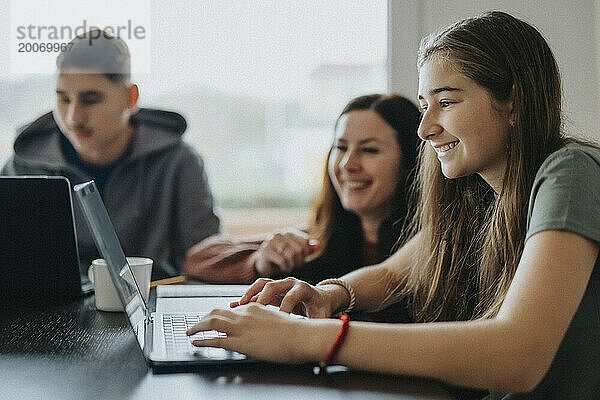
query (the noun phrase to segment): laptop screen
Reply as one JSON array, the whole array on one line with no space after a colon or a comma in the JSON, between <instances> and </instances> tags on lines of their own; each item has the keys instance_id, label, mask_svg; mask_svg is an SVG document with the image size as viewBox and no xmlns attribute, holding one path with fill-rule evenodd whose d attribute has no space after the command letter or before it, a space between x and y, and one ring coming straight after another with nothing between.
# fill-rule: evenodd
<instances>
[{"instance_id":1,"label":"laptop screen","mask_svg":"<svg viewBox=\"0 0 600 400\"><path fill-rule=\"evenodd\" d=\"M82 291L81 285L78 252L71 197L71 190L69 182L66 178L57 176L1 176L0 181L0 266L2 277L0 284L0 298L36 298L41 299L80 296Z\"/></svg>"},{"instance_id":2,"label":"laptop screen","mask_svg":"<svg viewBox=\"0 0 600 400\"><path fill-rule=\"evenodd\" d=\"M144 334L143 330L145 317L147 316L147 308L121 246L114 228L94 181L76 185L74 191L80 203L98 249L100 253L106 261L113 282L123 305L124 310L135 333L141 348L144 349Z\"/></svg>"}]
</instances>

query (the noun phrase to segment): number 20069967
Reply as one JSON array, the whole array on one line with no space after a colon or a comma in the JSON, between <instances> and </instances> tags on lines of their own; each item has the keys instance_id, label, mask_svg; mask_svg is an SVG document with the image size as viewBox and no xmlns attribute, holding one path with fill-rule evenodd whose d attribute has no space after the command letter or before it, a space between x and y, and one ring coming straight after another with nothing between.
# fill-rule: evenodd
<instances>
[{"instance_id":1,"label":"number 20069967","mask_svg":"<svg viewBox=\"0 0 600 400\"><path fill-rule=\"evenodd\" d=\"M74 44L70 43L43 43L32 42L34 43L26 42L19 42L18 45L18 53L44 52L69 52Z\"/></svg>"}]
</instances>

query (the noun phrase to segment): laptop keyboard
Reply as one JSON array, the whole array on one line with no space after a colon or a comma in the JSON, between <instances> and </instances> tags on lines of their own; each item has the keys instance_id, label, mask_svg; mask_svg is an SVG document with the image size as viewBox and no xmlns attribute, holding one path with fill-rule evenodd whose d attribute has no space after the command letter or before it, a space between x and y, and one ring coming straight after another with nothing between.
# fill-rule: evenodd
<instances>
[{"instance_id":1,"label":"laptop keyboard","mask_svg":"<svg viewBox=\"0 0 600 400\"><path fill-rule=\"evenodd\" d=\"M225 333L213 330L209 331L202 331L190 336L186 336L186 330L199 322L202 316L197 314L193 315L185 314L162 314L162 322L167 354L184 353L192 353L198 356L228 360L233 359L243 359L247 357L239 353L219 348L211 347L195 347L191 342L197 340L202 340L228 337Z\"/></svg>"}]
</instances>

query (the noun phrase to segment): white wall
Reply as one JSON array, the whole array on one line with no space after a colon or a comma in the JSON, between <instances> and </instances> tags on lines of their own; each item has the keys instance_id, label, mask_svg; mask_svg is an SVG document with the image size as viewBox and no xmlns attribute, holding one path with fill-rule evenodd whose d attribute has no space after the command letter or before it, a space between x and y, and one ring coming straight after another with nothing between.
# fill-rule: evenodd
<instances>
[{"instance_id":1,"label":"white wall","mask_svg":"<svg viewBox=\"0 0 600 400\"><path fill-rule=\"evenodd\" d=\"M546 38L556 57L562 74L565 126L567 133L590 136L600 140L600 26L600 0L565 1L561 0L532 1L514 0L451 0L390 0L389 6L390 10L390 89L415 100L417 88L416 52L421 37L458 20L490 10L499 10L508 12L536 26Z\"/></svg>"}]
</instances>

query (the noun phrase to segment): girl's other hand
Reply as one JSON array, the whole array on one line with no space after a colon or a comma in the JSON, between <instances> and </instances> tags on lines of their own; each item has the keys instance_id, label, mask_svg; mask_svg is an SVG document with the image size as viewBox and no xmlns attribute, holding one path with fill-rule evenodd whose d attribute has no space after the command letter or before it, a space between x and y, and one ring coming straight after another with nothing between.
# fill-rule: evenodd
<instances>
[{"instance_id":1,"label":"girl's other hand","mask_svg":"<svg viewBox=\"0 0 600 400\"><path fill-rule=\"evenodd\" d=\"M308 316L310 318L329 318L334 310L331 296L329 296L331 291L313 286L303 281L291 277L284 279L275 281L271 279L264 278L260 278L252 284L245 294L237 302L233 302L229 305L233 308L250 303L256 302L265 305L273 305L279 307L280 311Z\"/></svg>"}]
</instances>

